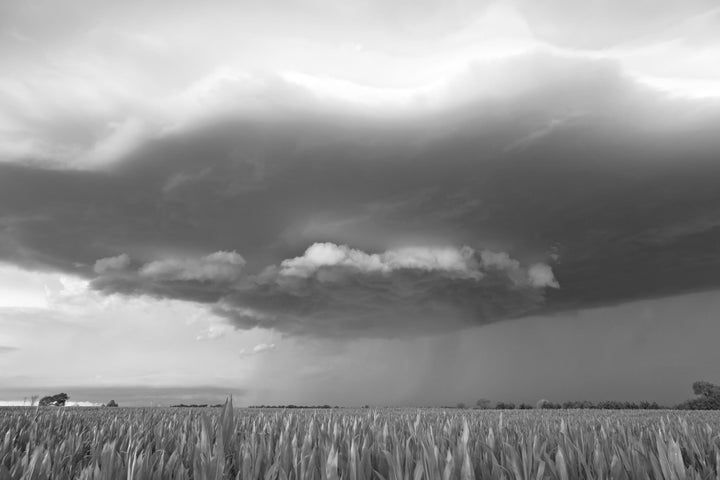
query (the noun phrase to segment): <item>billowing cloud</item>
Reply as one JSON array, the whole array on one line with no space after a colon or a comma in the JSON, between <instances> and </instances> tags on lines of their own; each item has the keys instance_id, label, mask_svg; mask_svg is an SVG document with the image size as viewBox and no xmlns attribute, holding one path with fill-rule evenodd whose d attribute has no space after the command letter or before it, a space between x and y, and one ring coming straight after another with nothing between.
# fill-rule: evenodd
<instances>
[{"instance_id":1,"label":"billowing cloud","mask_svg":"<svg viewBox=\"0 0 720 480\"><path fill-rule=\"evenodd\" d=\"M645 84L680 93L699 91L717 96L720 72L716 66L720 53L715 36L719 15L713 0L661 1L651 6L640 0L624 2L621 7L556 0L541 3L529 0L454 2L452 6L437 0L409 3L366 2L355 6L337 6L325 1L292 0L279 12L259 2L186 4L180 10L160 2L147 5L132 0L114 8L112 25L103 9L88 2L61 1L33 7L17 4L0 7L0 52L9 67L0 84L0 160L89 169L106 168L141 150L146 143L233 115L281 117L289 110L359 110L364 114L411 113L467 101L466 83L454 81L467 70L481 70L483 74L473 76L478 90L497 98L515 92L519 83L536 84L537 72L508 78L502 74L502 60L540 50L570 57L608 59ZM226 49L228 44L253 44L253 49ZM63 18L62 26L52 26L55 18ZM231 27L223 18L235 18Z\"/></svg>"},{"instance_id":2,"label":"billowing cloud","mask_svg":"<svg viewBox=\"0 0 720 480\"><path fill-rule=\"evenodd\" d=\"M121 292L200 301L214 305L215 312L231 320L232 325L244 329L263 327L294 335L327 336L412 336L430 331L492 322L537 311L544 306L544 287L558 288L550 265L536 264L528 269L507 254L486 250L478 252L469 247L408 246L371 254L348 246L325 242L313 244L301 255L264 268L253 274L233 270L231 275L218 275L218 260L243 268L242 257L235 253L221 252L203 257L204 264L195 259L149 262L134 272L97 278L93 285L107 292ZM213 326L196 338L200 340L218 339L227 332L221 326Z\"/></svg>"},{"instance_id":3,"label":"billowing cloud","mask_svg":"<svg viewBox=\"0 0 720 480\"><path fill-rule=\"evenodd\" d=\"M176 255L156 260L151 260L141 265L137 269L107 270L96 276L91 283L93 288L108 293L121 293L133 295L145 294L162 298L173 298L203 302L213 302L225 295L232 285L242 278L246 260L235 251L218 251L204 256L186 256Z\"/></svg>"},{"instance_id":4,"label":"billowing cloud","mask_svg":"<svg viewBox=\"0 0 720 480\"><path fill-rule=\"evenodd\" d=\"M125 270L130 264L130 257L126 254L122 254L112 257L103 258L96 261L93 269L96 274L104 274L108 272Z\"/></svg>"},{"instance_id":5,"label":"billowing cloud","mask_svg":"<svg viewBox=\"0 0 720 480\"><path fill-rule=\"evenodd\" d=\"M716 287L719 197L716 189L719 109L714 104L666 97L636 81L617 60L540 50L475 62L411 100L412 113L391 102L385 111L356 107L341 101L350 87L320 81L297 88L284 81L253 80L226 70L195 90L194 98L222 98L248 86L255 110L205 111L203 120L168 129L103 168L46 168L30 162L0 163L0 259L28 269L62 271L86 278L99 292L181 299L205 304L240 328L269 327L287 334L341 337L422 334L441 328L457 328L539 313L548 313Z\"/></svg>"},{"instance_id":6,"label":"billowing cloud","mask_svg":"<svg viewBox=\"0 0 720 480\"><path fill-rule=\"evenodd\" d=\"M545 287L559 288L559 284L555 278L550 265L540 263L531 266L528 270L527 274L531 285L538 288Z\"/></svg>"},{"instance_id":7,"label":"billowing cloud","mask_svg":"<svg viewBox=\"0 0 720 480\"><path fill-rule=\"evenodd\" d=\"M177 281L224 282L231 282L238 279L246 262L243 257L235 252L218 251L198 259L175 258L153 261L144 265L140 270L140 275L154 280Z\"/></svg>"},{"instance_id":8,"label":"billowing cloud","mask_svg":"<svg viewBox=\"0 0 720 480\"><path fill-rule=\"evenodd\" d=\"M524 315L542 308L544 301L543 287L557 287L550 266L544 265L548 277L539 282L537 273L532 274L509 256L492 252L477 253L471 248L408 247L371 254L343 245L324 243L311 245L302 256L283 261L279 267L269 267L221 299L214 311L229 318L239 328L267 327L289 334L336 337L350 336L412 336L424 333L481 324Z\"/></svg>"},{"instance_id":9,"label":"billowing cloud","mask_svg":"<svg viewBox=\"0 0 720 480\"><path fill-rule=\"evenodd\" d=\"M447 274L473 278L481 276L475 259L473 250L468 247L464 247L460 249L450 248L438 248L408 247L392 250L379 254L368 254L359 250L350 248L346 245L336 245L332 243L315 243L307 249L302 256L281 261L280 274L286 276L310 277L322 269L328 267L341 267L358 271L364 273L377 273L388 274L394 271L405 269L415 269L429 272L434 271L443 272Z\"/></svg>"}]
</instances>

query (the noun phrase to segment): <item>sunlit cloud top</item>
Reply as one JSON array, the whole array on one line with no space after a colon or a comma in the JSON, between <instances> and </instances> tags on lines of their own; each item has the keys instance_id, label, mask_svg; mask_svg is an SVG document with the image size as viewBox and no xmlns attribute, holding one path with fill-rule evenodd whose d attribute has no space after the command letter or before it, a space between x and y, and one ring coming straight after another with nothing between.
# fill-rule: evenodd
<instances>
[{"instance_id":1,"label":"sunlit cloud top","mask_svg":"<svg viewBox=\"0 0 720 480\"><path fill-rule=\"evenodd\" d=\"M0 74L0 157L6 161L19 160L93 168L117 161L135 150L139 145L183 126L243 112L254 115L277 108L326 108L360 110L385 115L441 108L478 96L492 97L515 94L512 70L498 73L495 62L534 52L570 57L604 59L649 88L688 98L719 97L720 49L716 34L720 12L710 1L645 3L631 0L611 9L561 0L539 4L527 1L483 2L450 1L337 3L317 0L289 0L276 5L263 2L124 2L108 7L92 2L12 2L1 7L0 34L4 69ZM470 84L462 81L472 72Z\"/></svg>"}]
</instances>

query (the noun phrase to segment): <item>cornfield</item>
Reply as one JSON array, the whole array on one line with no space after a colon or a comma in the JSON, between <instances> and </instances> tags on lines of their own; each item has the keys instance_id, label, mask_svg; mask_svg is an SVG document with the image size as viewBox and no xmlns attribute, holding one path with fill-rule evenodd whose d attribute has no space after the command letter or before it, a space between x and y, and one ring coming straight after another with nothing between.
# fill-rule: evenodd
<instances>
[{"instance_id":1,"label":"cornfield","mask_svg":"<svg viewBox=\"0 0 720 480\"><path fill-rule=\"evenodd\" d=\"M720 479L720 416L712 412L634 411L473 411L432 409L328 410L258 410L234 409L229 401L220 409L78 409L72 408L0 409L0 479L188 479L377 480L560 479Z\"/></svg>"}]
</instances>

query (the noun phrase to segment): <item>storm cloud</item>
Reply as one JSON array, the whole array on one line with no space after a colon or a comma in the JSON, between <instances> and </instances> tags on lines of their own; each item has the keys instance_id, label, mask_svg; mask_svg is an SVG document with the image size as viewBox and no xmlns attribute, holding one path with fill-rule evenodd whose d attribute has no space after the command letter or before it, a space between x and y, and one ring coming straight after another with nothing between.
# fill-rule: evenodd
<instances>
[{"instance_id":1,"label":"storm cloud","mask_svg":"<svg viewBox=\"0 0 720 480\"><path fill-rule=\"evenodd\" d=\"M520 316L539 309L543 304L544 288L559 288L550 266L541 262L525 267L507 254L485 250L478 253L469 247L404 247L379 253L368 253L342 245L315 242L301 256L286 259L255 274L239 274L244 262L237 253L219 252L197 259L152 261L135 269L105 270L90 283L97 289L110 293L143 294L213 303L215 313L227 318L238 328L271 328L283 333L327 337L359 336L415 335L437 330L474 325ZM114 264L117 257L99 260L101 265Z\"/></svg>"},{"instance_id":2,"label":"storm cloud","mask_svg":"<svg viewBox=\"0 0 720 480\"><path fill-rule=\"evenodd\" d=\"M518 3L529 31L550 44L498 58L471 58L441 81L410 89L376 88L298 72L248 73L226 67L206 76L159 108L136 114L144 120L116 120L109 129L90 134L81 117L68 132L57 126L73 114L23 119L22 127L37 134L28 149L8 144L0 171L0 260L34 270L58 270L87 278L94 289L108 294L143 295L200 302L239 329L268 328L292 336L351 337L412 336L538 314L558 312L715 288L720 285L720 221L719 104L666 95L626 68L625 57L577 52L626 42L627 26L610 14L599 17L606 28L579 38L586 22L571 7L553 9L559 19ZM702 2L690 2L677 21L706 13ZM668 20L664 15L646 17L648 32ZM511 22L515 17L504 10L492 14ZM575 26L557 32L557 24Z\"/></svg>"},{"instance_id":3,"label":"storm cloud","mask_svg":"<svg viewBox=\"0 0 720 480\"><path fill-rule=\"evenodd\" d=\"M548 277L532 273L541 263L524 270L515 260L497 261L498 254L491 252L478 253L469 248L406 248L375 254L368 254L348 247L325 243L312 245L302 256L283 261L280 267L270 267L223 299L214 311L229 318L240 328L265 327L292 334L338 337L365 336L413 335L490 322L524 315L542 307L544 287L558 287L547 264L543 266L550 272Z\"/></svg>"}]
</instances>

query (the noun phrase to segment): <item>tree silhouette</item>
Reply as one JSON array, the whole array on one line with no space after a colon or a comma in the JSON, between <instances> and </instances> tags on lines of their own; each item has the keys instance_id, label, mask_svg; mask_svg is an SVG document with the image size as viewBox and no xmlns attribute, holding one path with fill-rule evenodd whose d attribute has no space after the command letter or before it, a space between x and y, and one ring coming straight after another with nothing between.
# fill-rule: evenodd
<instances>
[{"instance_id":1,"label":"tree silhouette","mask_svg":"<svg viewBox=\"0 0 720 480\"><path fill-rule=\"evenodd\" d=\"M701 395L707 397L716 397L720 398L720 386L715 385L709 382L703 381L697 381L692 384L693 390L696 395Z\"/></svg>"},{"instance_id":2,"label":"tree silhouette","mask_svg":"<svg viewBox=\"0 0 720 480\"><path fill-rule=\"evenodd\" d=\"M66 402L70 397L65 393L60 393L55 395L43 397L40 401L39 406L65 406Z\"/></svg>"},{"instance_id":3,"label":"tree silhouette","mask_svg":"<svg viewBox=\"0 0 720 480\"><path fill-rule=\"evenodd\" d=\"M698 396L695 398L684 402L677 406L678 409L699 410L716 410L720 409L720 386L704 381L698 381L693 383L693 392Z\"/></svg>"}]
</instances>

